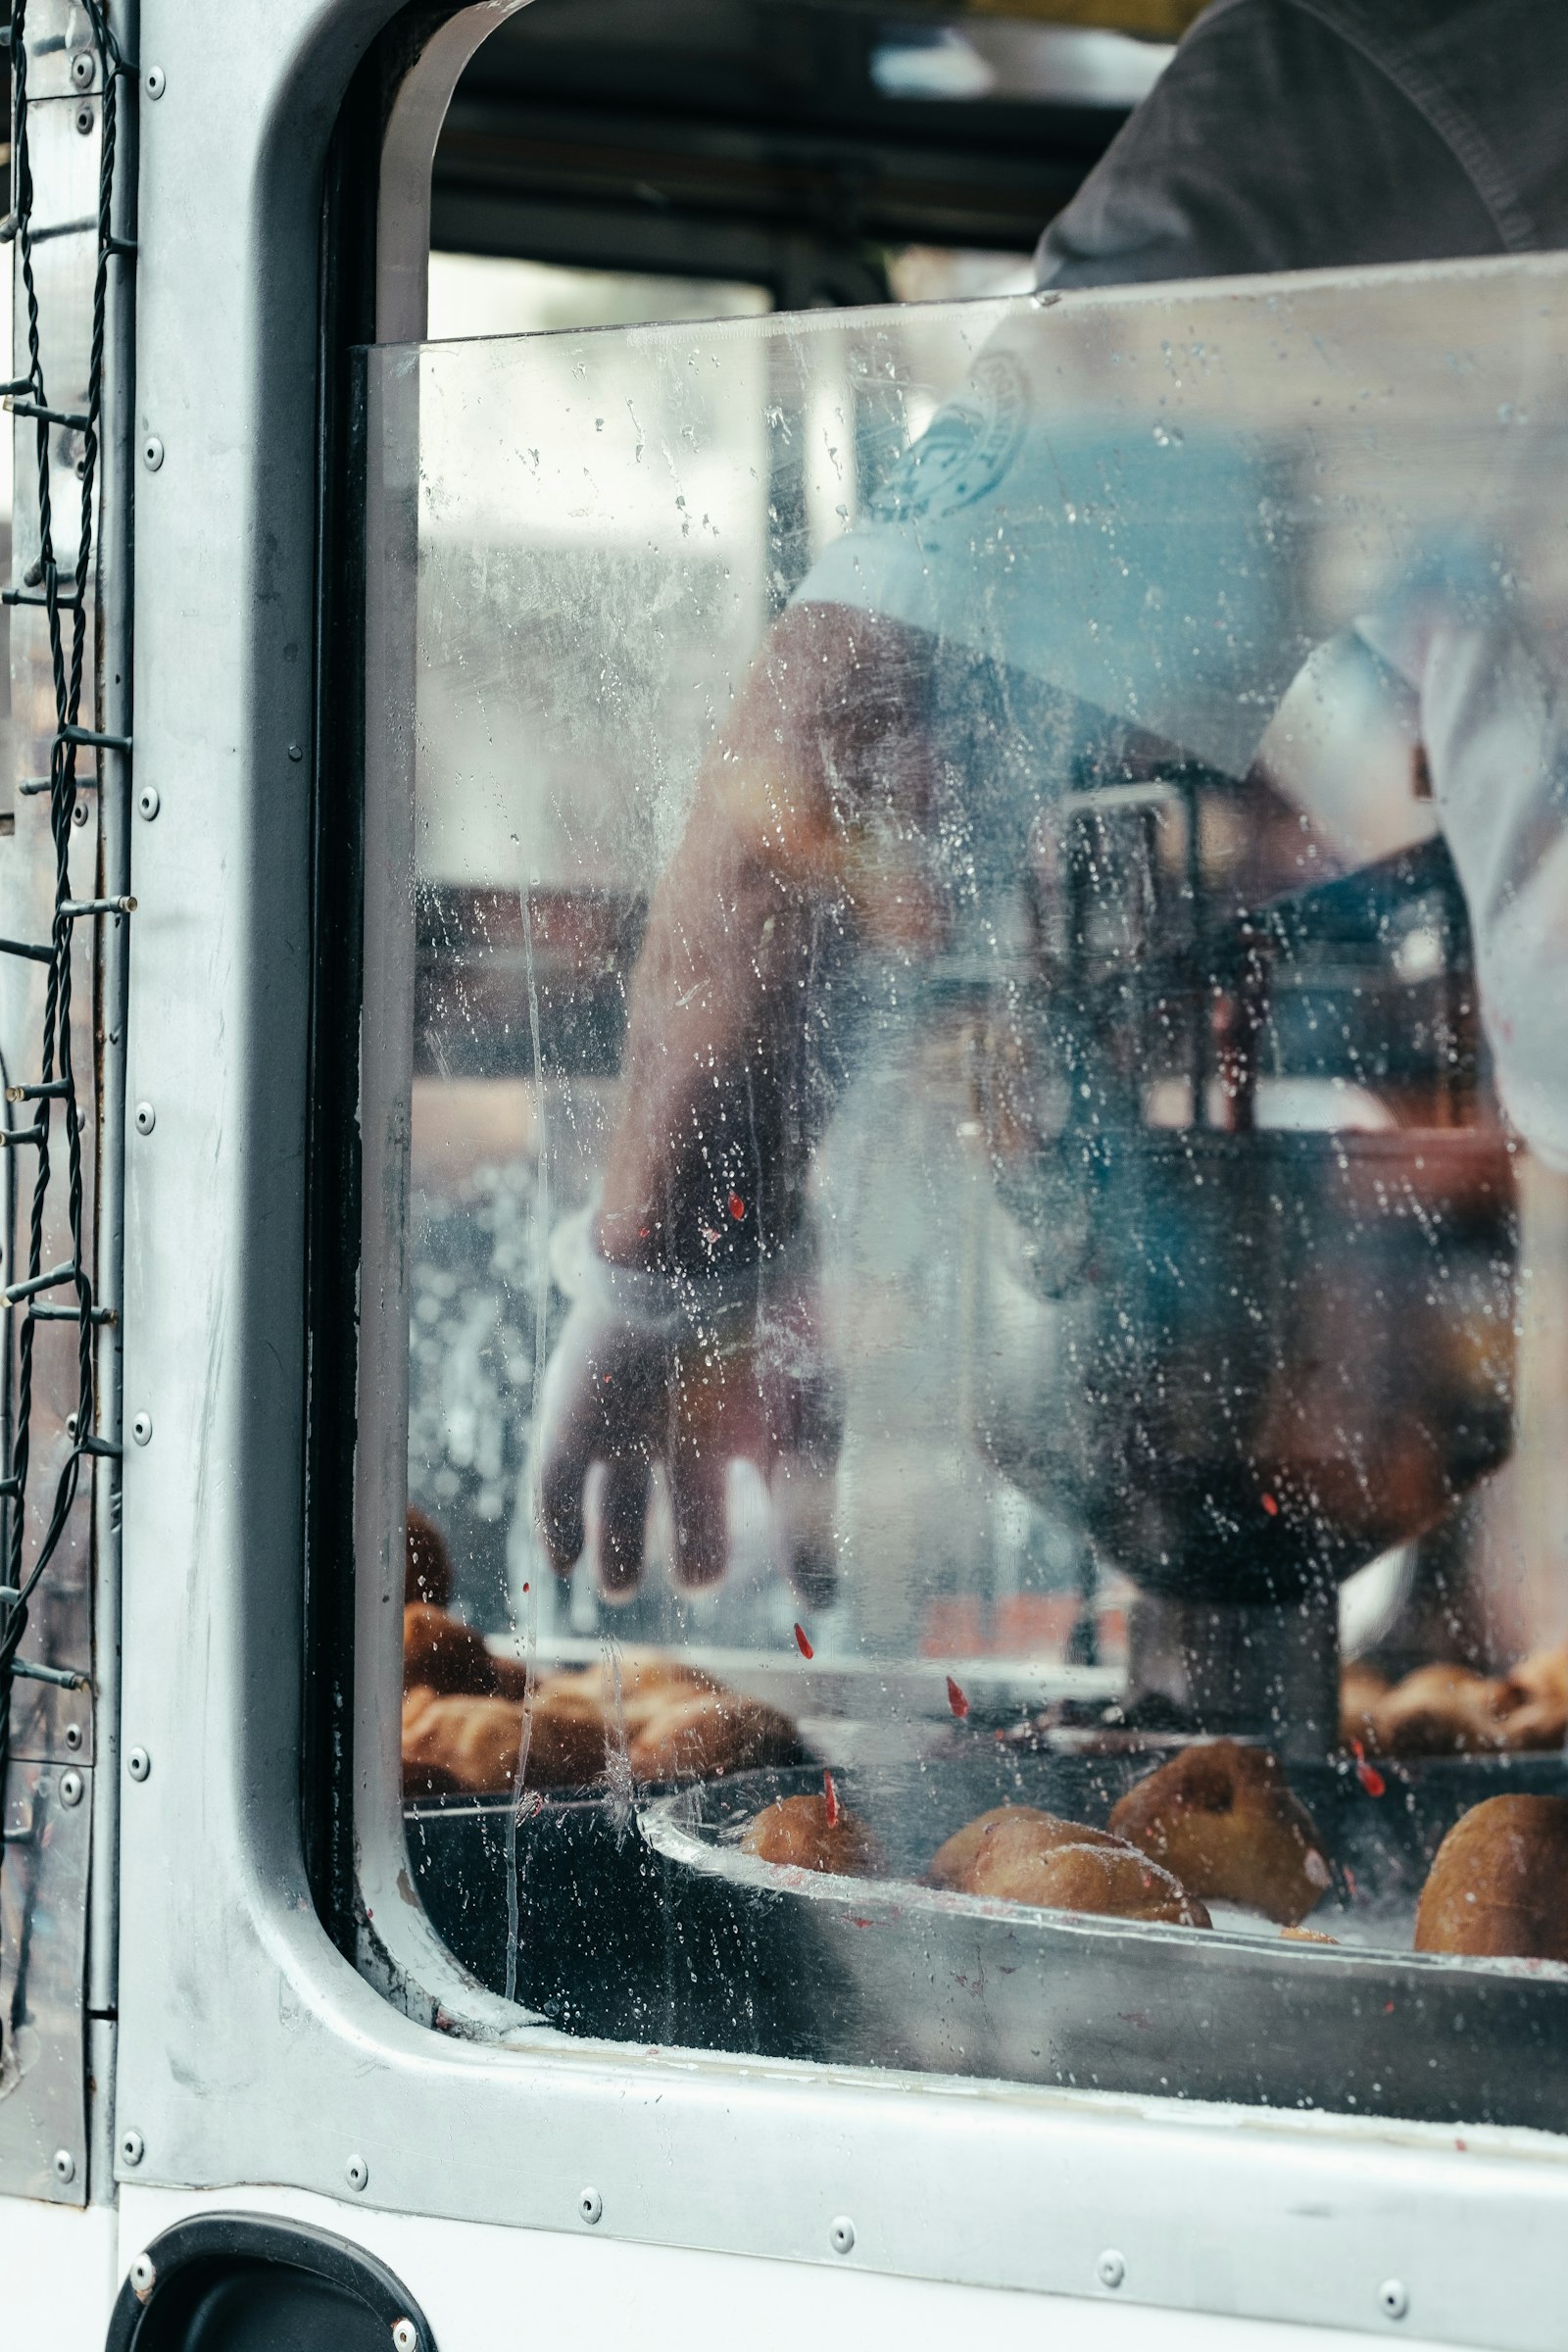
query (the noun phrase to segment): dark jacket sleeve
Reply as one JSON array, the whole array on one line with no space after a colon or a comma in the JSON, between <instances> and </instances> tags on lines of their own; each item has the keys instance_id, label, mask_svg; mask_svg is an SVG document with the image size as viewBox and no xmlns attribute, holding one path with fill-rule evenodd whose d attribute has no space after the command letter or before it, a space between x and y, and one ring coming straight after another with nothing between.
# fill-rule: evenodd
<instances>
[{"instance_id":1,"label":"dark jacket sleeve","mask_svg":"<svg viewBox=\"0 0 1568 2352\"><path fill-rule=\"evenodd\" d=\"M1037 256L1040 284L1065 287L1494 255L1504 250L1494 221L1449 144L1361 47L1296 0L1220 0L1193 26L1163 76L1041 242Z\"/></svg>"}]
</instances>

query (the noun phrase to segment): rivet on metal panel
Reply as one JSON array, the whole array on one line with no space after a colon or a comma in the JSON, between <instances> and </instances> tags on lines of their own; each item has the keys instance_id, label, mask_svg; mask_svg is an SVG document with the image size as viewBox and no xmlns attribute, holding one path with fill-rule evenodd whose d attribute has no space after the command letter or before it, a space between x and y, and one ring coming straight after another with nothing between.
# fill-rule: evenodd
<instances>
[{"instance_id":1,"label":"rivet on metal panel","mask_svg":"<svg viewBox=\"0 0 1568 2352\"><path fill-rule=\"evenodd\" d=\"M130 1778L137 1783L144 1783L150 1775L151 1766L149 1754L143 1747L135 1747L129 1751L126 1761L126 1768Z\"/></svg>"},{"instance_id":2,"label":"rivet on metal panel","mask_svg":"<svg viewBox=\"0 0 1568 2352\"><path fill-rule=\"evenodd\" d=\"M135 1105L134 1122L137 1132L144 1136L152 1132L156 1124L156 1108L150 1102L144 1101Z\"/></svg>"},{"instance_id":3,"label":"rivet on metal panel","mask_svg":"<svg viewBox=\"0 0 1568 2352\"><path fill-rule=\"evenodd\" d=\"M59 1785L60 1801L66 1808L74 1808L81 1800L85 1788L81 1773L70 1767L62 1774Z\"/></svg>"},{"instance_id":4,"label":"rivet on metal panel","mask_svg":"<svg viewBox=\"0 0 1568 2352\"><path fill-rule=\"evenodd\" d=\"M134 1416L131 1426L131 1432L136 1445L145 1446L150 1442L153 1431L152 1415L144 1411Z\"/></svg>"},{"instance_id":5,"label":"rivet on metal panel","mask_svg":"<svg viewBox=\"0 0 1568 2352\"><path fill-rule=\"evenodd\" d=\"M62 2148L56 2151L53 2160L53 2169L56 2179L63 2184L70 2184L74 2180L76 2168L74 2156L71 2151Z\"/></svg>"},{"instance_id":6,"label":"rivet on metal panel","mask_svg":"<svg viewBox=\"0 0 1568 2352\"><path fill-rule=\"evenodd\" d=\"M156 101L162 97L166 86L166 75L163 68L153 65L145 69L142 77L142 86L148 99Z\"/></svg>"},{"instance_id":7,"label":"rivet on metal panel","mask_svg":"<svg viewBox=\"0 0 1568 2352\"><path fill-rule=\"evenodd\" d=\"M595 2187L585 2187L579 2197L579 2215L586 2224L595 2225L600 2221L603 2211L603 2202L601 2194Z\"/></svg>"},{"instance_id":8,"label":"rivet on metal panel","mask_svg":"<svg viewBox=\"0 0 1568 2352\"><path fill-rule=\"evenodd\" d=\"M1126 2274L1125 2260L1121 2253L1114 2249L1105 2249L1097 2262L1097 2276L1101 2284L1110 2290L1118 2289L1124 2281Z\"/></svg>"},{"instance_id":9,"label":"rivet on metal panel","mask_svg":"<svg viewBox=\"0 0 1568 2352\"><path fill-rule=\"evenodd\" d=\"M140 788L137 798L138 812L144 820L151 821L158 815L161 805L160 795L156 787L151 785L145 785Z\"/></svg>"},{"instance_id":10,"label":"rivet on metal panel","mask_svg":"<svg viewBox=\"0 0 1568 2352\"><path fill-rule=\"evenodd\" d=\"M841 2256L849 2254L854 2248L856 2241L856 2231L854 2222L848 2216L839 2216L832 2222L829 2232L830 2242L834 2251Z\"/></svg>"},{"instance_id":11,"label":"rivet on metal panel","mask_svg":"<svg viewBox=\"0 0 1568 2352\"><path fill-rule=\"evenodd\" d=\"M73 1751L79 1749L84 1736L80 1724L72 1723L65 1727L64 1736L65 1745Z\"/></svg>"},{"instance_id":12,"label":"rivet on metal panel","mask_svg":"<svg viewBox=\"0 0 1568 2352\"><path fill-rule=\"evenodd\" d=\"M291 762L297 763L303 760L303 749L298 743L290 743L287 752L288 758Z\"/></svg>"},{"instance_id":13,"label":"rivet on metal panel","mask_svg":"<svg viewBox=\"0 0 1568 2352\"><path fill-rule=\"evenodd\" d=\"M78 829L86 826L90 818L90 808L85 802L77 801L73 808L72 815L73 822Z\"/></svg>"},{"instance_id":14,"label":"rivet on metal panel","mask_svg":"<svg viewBox=\"0 0 1568 2352\"><path fill-rule=\"evenodd\" d=\"M74 119L75 130L82 135L90 135L96 127L97 119L95 107L89 102L84 102L76 108Z\"/></svg>"},{"instance_id":15,"label":"rivet on metal panel","mask_svg":"<svg viewBox=\"0 0 1568 2352\"><path fill-rule=\"evenodd\" d=\"M392 2339L396 2352L419 2352L419 2340L417 2328L412 2321L405 2317L396 2321L392 2328Z\"/></svg>"},{"instance_id":16,"label":"rivet on metal panel","mask_svg":"<svg viewBox=\"0 0 1568 2352\"><path fill-rule=\"evenodd\" d=\"M73 83L79 91L92 87L95 70L95 59L90 50L76 52L72 61L70 71Z\"/></svg>"},{"instance_id":17,"label":"rivet on metal panel","mask_svg":"<svg viewBox=\"0 0 1568 2352\"><path fill-rule=\"evenodd\" d=\"M145 2303L150 2296L157 2280L156 2266L148 2253L142 2252L136 2256L129 2267L128 2277L133 2290L138 2300Z\"/></svg>"},{"instance_id":18,"label":"rivet on metal panel","mask_svg":"<svg viewBox=\"0 0 1568 2352\"><path fill-rule=\"evenodd\" d=\"M145 437L142 448L142 457L145 467L150 471L156 472L164 463L165 449L161 438L156 434L150 434Z\"/></svg>"},{"instance_id":19,"label":"rivet on metal panel","mask_svg":"<svg viewBox=\"0 0 1568 2352\"><path fill-rule=\"evenodd\" d=\"M119 2152L122 2164L130 2168L140 2166L145 2152L145 2144L141 2133L134 2130L128 2130L122 2133L119 2144Z\"/></svg>"},{"instance_id":20,"label":"rivet on metal panel","mask_svg":"<svg viewBox=\"0 0 1568 2352\"><path fill-rule=\"evenodd\" d=\"M1408 2292L1403 2282L1396 2278L1384 2281L1378 2291L1379 2306L1387 2318L1396 2321L1402 2320L1407 2314L1409 2307Z\"/></svg>"},{"instance_id":21,"label":"rivet on metal panel","mask_svg":"<svg viewBox=\"0 0 1568 2352\"><path fill-rule=\"evenodd\" d=\"M364 2157L354 2153L345 2164L345 2178L350 2187L356 2191L362 2191L367 2187L368 2180L368 2166Z\"/></svg>"}]
</instances>

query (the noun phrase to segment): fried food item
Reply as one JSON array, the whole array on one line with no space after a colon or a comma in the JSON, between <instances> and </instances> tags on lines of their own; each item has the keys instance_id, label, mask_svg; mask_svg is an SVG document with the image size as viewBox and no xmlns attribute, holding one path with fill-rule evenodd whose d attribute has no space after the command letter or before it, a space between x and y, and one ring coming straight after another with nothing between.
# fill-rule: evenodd
<instances>
[{"instance_id":1,"label":"fried food item","mask_svg":"<svg viewBox=\"0 0 1568 2352\"><path fill-rule=\"evenodd\" d=\"M582 1690L592 1694L609 1718L619 1714L629 1736L660 1709L679 1699L715 1691L719 1688L709 1675L683 1661L650 1650L631 1649L619 1653L614 1661L603 1658L574 1677Z\"/></svg>"},{"instance_id":2,"label":"fried food item","mask_svg":"<svg viewBox=\"0 0 1568 2352\"><path fill-rule=\"evenodd\" d=\"M1280 1929L1280 1939L1320 1945L1337 1946L1339 1939L1315 1930L1299 1925L1287 1925Z\"/></svg>"},{"instance_id":3,"label":"fried food item","mask_svg":"<svg viewBox=\"0 0 1568 2352\"><path fill-rule=\"evenodd\" d=\"M404 1690L423 1689L440 1693L497 1694L500 1688L496 1665L481 1637L443 1609L424 1602L411 1602L404 1610Z\"/></svg>"},{"instance_id":4,"label":"fried food item","mask_svg":"<svg viewBox=\"0 0 1568 2352\"><path fill-rule=\"evenodd\" d=\"M1022 1838L1043 1853L1069 1843L1114 1843L1108 1834L1051 1815L1041 1809L1005 1804L981 1814L947 1839L933 1858L926 1875L928 1885L956 1891L975 1891L971 1882L977 1860L993 1834L1005 1830L1007 1838ZM1029 1825L1022 1831L1015 1829L1018 1824Z\"/></svg>"},{"instance_id":5,"label":"fried food item","mask_svg":"<svg viewBox=\"0 0 1568 2352\"><path fill-rule=\"evenodd\" d=\"M1497 1703L1506 1744L1510 1750L1551 1750L1560 1747L1568 1734L1568 1643L1554 1649L1536 1652L1501 1679Z\"/></svg>"},{"instance_id":6,"label":"fried food item","mask_svg":"<svg viewBox=\"0 0 1568 2352\"><path fill-rule=\"evenodd\" d=\"M1435 1857L1418 1905L1414 1940L1416 1951L1568 1961L1568 1797L1518 1793L1491 1797L1467 1811L1445 1838Z\"/></svg>"},{"instance_id":7,"label":"fried food item","mask_svg":"<svg viewBox=\"0 0 1568 2352\"><path fill-rule=\"evenodd\" d=\"M1027 1807L1003 1806L977 1818L943 1844L927 1873L930 1883L959 1891L1056 1909L1202 1928L1211 1926L1207 1910L1167 1872L1124 1841L1103 1832Z\"/></svg>"},{"instance_id":8,"label":"fried food item","mask_svg":"<svg viewBox=\"0 0 1568 2352\"><path fill-rule=\"evenodd\" d=\"M475 1795L510 1790L515 1781L524 1711L520 1701L503 1696L438 1692L421 1688L406 1693L403 1706L402 1752L405 1795L412 1796L460 1791ZM524 1781L527 1788L552 1791L593 1785L604 1776L606 1753L603 1714L569 1688L575 1677L543 1677L535 1696Z\"/></svg>"},{"instance_id":9,"label":"fried food item","mask_svg":"<svg viewBox=\"0 0 1568 2352\"><path fill-rule=\"evenodd\" d=\"M1434 1663L1416 1669L1396 1686L1376 1688L1366 1669L1348 1669L1342 1681L1342 1733L1348 1746L1359 1740L1367 1753L1394 1756L1550 1750L1561 1746L1568 1732L1568 1645L1535 1653L1503 1677L1487 1677L1454 1663Z\"/></svg>"},{"instance_id":10,"label":"fried food item","mask_svg":"<svg viewBox=\"0 0 1568 2352\"><path fill-rule=\"evenodd\" d=\"M634 1780L641 1782L675 1782L712 1779L732 1773L798 1761L801 1752L794 1725L774 1708L716 1687L702 1690L668 1693L642 1716L634 1732L628 1715L627 1754Z\"/></svg>"},{"instance_id":11,"label":"fried food item","mask_svg":"<svg viewBox=\"0 0 1568 2352\"><path fill-rule=\"evenodd\" d=\"M761 1810L750 1824L741 1841L743 1851L772 1864L802 1868L835 1876L865 1877L885 1875L886 1863L879 1843L863 1822L840 1803L831 1808L824 1792L783 1797Z\"/></svg>"},{"instance_id":12,"label":"fried food item","mask_svg":"<svg viewBox=\"0 0 1568 2352\"><path fill-rule=\"evenodd\" d=\"M435 1523L418 1505L407 1506L405 1603L424 1603L444 1610L450 1603L455 1584L453 1564L444 1535Z\"/></svg>"},{"instance_id":13,"label":"fried food item","mask_svg":"<svg viewBox=\"0 0 1568 2352\"><path fill-rule=\"evenodd\" d=\"M463 1791L479 1793L510 1788L514 1777L521 1724L521 1708L502 1698L439 1693L424 1687L406 1692L402 1713L402 1754L404 1792L408 1796Z\"/></svg>"},{"instance_id":14,"label":"fried food item","mask_svg":"<svg viewBox=\"0 0 1568 2352\"><path fill-rule=\"evenodd\" d=\"M632 1777L640 1782L704 1780L763 1765L794 1763L802 1755L794 1725L774 1709L725 1690L691 1667L651 1657L622 1662L618 1717L612 1669L545 1672L535 1682L525 1786L549 1791L592 1786L605 1778L609 1756L623 1735ZM523 1669L519 1662L494 1659L477 1637L441 1611L409 1608L416 1647L407 1670L402 1738L406 1794L498 1792L514 1786L521 1737Z\"/></svg>"},{"instance_id":15,"label":"fried food item","mask_svg":"<svg viewBox=\"0 0 1568 2352\"><path fill-rule=\"evenodd\" d=\"M1360 1741L1368 1754L1389 1756L1493 1752L1505 1744L1499 1707L1501 1683L1454 1664L1435 1663L1417 1669L1362 1708L1357 1722L1344 1724L1348 1745Z\"/></svg>"},{"instance_id":16,"label":"fried food item","mask_svg":"<svg viewBox=\"0 0 1568 2352\"><path fill-rule=\"evenodd\" d=\"M1245 1904L1287 1926L1297 1925L1312 1910L1332 1882L1324 1844L1309 1814L1290 1790L1277 1759L1268 1751L1222 1739L1185 1749L1141 1781L1118 1801L1110 1816L1110 1829L1170 1871L1191 1893Z\"/></svg>"},{"instance_id":17,"label":"fried food item","mask_svg":"<svg viewBox=\"0 0 1568 2352\"><path fill-rule=\"evenodd\" d=\"M1123 1840L1047 1816L1043 1826L1014 1808L1013 1817L993 1824L983 1836L968 1874L967 1891L1042 1907L1206 1929L1211 1923L1205 1907L1167 1871Z\"/></svg>"}]
</instances>

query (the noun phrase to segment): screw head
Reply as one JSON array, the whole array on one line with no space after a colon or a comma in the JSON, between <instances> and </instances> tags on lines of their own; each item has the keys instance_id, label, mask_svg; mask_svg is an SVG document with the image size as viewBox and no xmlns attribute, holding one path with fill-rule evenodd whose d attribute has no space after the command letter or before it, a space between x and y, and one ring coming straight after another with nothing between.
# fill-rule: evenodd
<instances>
[{"instance_id":1,"label":"screw head","mask_svg":"<svg viewBox=\"0 0 1568 2352\"><path fill-rule=\"evenodd\" d=\"M96 110L90 102L83 102L77 106L74 118L75 130L82 135L90 135L96 126Z\"/></svg>"},{"instance_id":2,"label":"screw head","mask_svg":"<svg viewBox=\"0 0 1568 2352\"><path fill-rule=\"evenodd\" d=\"M1117 2249L1106 2249L1101 2255L1097 2263L1097 2276L1101 2284L1108 2290L1116 2290L1124 2282L1126 2272L1125 2259Z\"/></svg>"},{"instance_id":3,"label":"screw head","mask_svg":"<svg viewBox=\"0 0 1568 2352\"><path fill-rule=\"evenodd\" d=\"M1407 2314L1409 2307L1408 2292L1403 2282L1396 2278L1384 2281L1378 2291L1378 2304L1385 2316L1392 2321L1402 2320Z\"/></svg>"},{"instance_id":4,"label":"screw head","mask_svg":"<svg viewBox=\"0 0 1568 2352\"><path fill-rule=\"evenodd\" d=\"M61 1776L59 1787L60 1801L66 1808L74 1808L80 1803L84 1792L84 1785L81 1773L74 1768L68 1768Z\"/></svg>"},{"instance_id":5,"label":"screw head","mask_svg":"<svg viewBox=\"0 0 1568 2352\"><path fill-rule=\"evenodd\" d=\"M166 73L161 67L154 65L146 69L142 76L142 87L149 99L156 101L161 98L166 87Z\"/></svg>"},{"instance_id":6,"label":"screw head","mask_svg":"<svg viewBox=\"0 0 1568 2352\"><path fill-rule=\"evenodd\" d=\"M131 1426L131 1432L134 1442L140 1446L147 1446L154 1431L151 1413L143 1411L134 1416Z\"/></svg>"},{"instance_id":7,"label":"screw head","mask_svg":"<svg viewBox=\"0 0 1568 2352\"><path fill-rule=\"evenodd\" d=\"M144 820L151 821L158 815L161 805L160 795L156 787L151 785L143 785L137 795L137 811Z\"/></svg>"},{"instance_id":8,"label":"screw head","mask_svg":"<svg viewBox=\"0 0 1568 2352\"><path fill-rule=\"evenodd\" d=\"M161 437L154 433L145 436L142 447L142 460L147 470L154 472L160 469L164 462L165 450Z\"/></svg>"},{"instance_id":9,"label":"screw head","mask_svg":"<svg viewBox=\"0 0 1568 2352\"><path fill-rule=\"evenodd\" d=\"M301 763L304 757L303 748L300 744L291 742L287 748L287 757L291 763Z\"/></svg>"},{"instance_id":10,"label":"screw head","mask_svg":"<svg viewBox=\"0 0 1568 2352\"><path fill-rule=\"evenodd\" d=\"M134 1113L134 1124L138 1133L145 1136L152 1132L156 1124L156 1108L150 1102L144 1101L137 1103Z\"/></svg>"},{"instance_id":11,"label":"screw head","mask_svg":"<svg viewBox=\"0 0 1568 2352\"><path fill-rule=\"evenodd\" d=\"M603 2211L603 2200L599 2191L592 2187L585 2187L580 2194L578 2203L579 2215L583 2222L591 2226L599 2224Z\"/></svg>"},{"instance_id":12,"label":"screw head","mask_svg":"<svg viewBox=\"0 0 1568 2352\"><path fill-rule=\"evenodd\" d=\"M157 2279L156 2268L149 2254L144 2251L135 2257L129 2267L128 2277L134 2292L139 2300L145 2302L150 2295Z\"/></svg>"},{"instance_id":13,"label":"screw head","mask_svg":"<svg viewBox=\"0 0 1568 2352\"><path fill-rule=\"evenodd\" d=\"M143 1783L149 1778L151 1767L150 1758L145 1748L139 1746L131 1749L126 1757L126 1768L130 1778L136 1783Z\"/></svg>"},{"instance_id":14,"label":"screw head","mask_svg":"<svg viewBox=\"0 0 1568 2352\"><path fill-rule=\"evenodd\" d=\"M82 1745L83 1734L80 1724L73 1723L65 1727L64 1738L66 1746L73 1751L78 1750Z\"/></svg>"},{"instance_id":15,"label":"screw head","mask_svg":"<svg viewBox=\"0 0 1568 2352\"><path fill-rule=\"evenodd\" d=\"M849 2217L840 2215L830 2224L829 2238L833 2250L840 2256L848 2255L854 2248L856 2241L856 2231L854 2223Z\"/></svg>"},{"instance_id":16,"label":"screw head","mask_svg":"<svg viewBox=\"0 0 1568 2352\"><path fill-rule=\"evenodd\" d=\"M91 51L79 51L73 57L70 70L72 81L79 91L91 87L94 78L95 61Z\"/></svg>"},{"instance_id":17,"label":"screw head","mask_svg":"<svg viewBox=\"0 0 1568 2352\"><path fill-rule=\"evenodd\" d=\"M391 2332L395 2352L419 2352L418 2330L413 2321L405 2317L397 2320L393 2325Z\"/></svg>"},{"instance_id":18,"label":"screw head","mask_svg":"<svg viewBox=\"0 0 1568 2352\"><path fill-rule=\"evenodd\" d=\"M126 2167L134 2169L140 2165L145 2153L145 2143L140 2132L132 2129L122 2132L119 2143L119 2151L122 2163Z\"/></svg>"},{"instance_id":19,"label":"screw head","mask_svg":"<svg viewBox=\"0 0 1568 2352\"><path fill-rule=\"evenodd\" d=\"M349 2186L358 2193L367 2187L369 2176L368 2163L362 2155L356 2154L350 2156L345 2166L345 2178Z\"/></svg>"},{"instance_id":20,"label":"screw head","mask_svg":"<svg viewBox=\"0 0 1568 2352\"><path fill-rule=\"evenodd\" d=\"M69 2184L74 2180L76 2168L74 2156L70 2150L62 2148L55 2152L52 2167L56 2180L63 2184Z\"/></svg>"}]
</instances>

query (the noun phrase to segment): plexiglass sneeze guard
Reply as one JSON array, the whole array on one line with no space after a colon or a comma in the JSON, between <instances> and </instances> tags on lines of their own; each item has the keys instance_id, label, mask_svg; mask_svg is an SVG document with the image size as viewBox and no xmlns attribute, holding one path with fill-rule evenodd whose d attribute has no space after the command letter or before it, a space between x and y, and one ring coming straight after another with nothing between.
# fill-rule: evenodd
<instances>
[{"instance_id":1,"label":"plexiglass sneeze guard","mask_svg":"<svg viewBox=\"0 0 1568 2352\"><path fill-rule=\"evenodd\" d=\"M370 718L360 1544L362 1850L393 1855L399 1598L407 1850L429 1923L471 1976L567 2034L1456 2122L1560 2123L1568 2083L1568 1591L1562 1418L1568 1396L1568 882L1561 709L1568 271L1531 262L402 348L368 353Z\"/></svg>"}]
</instances>

